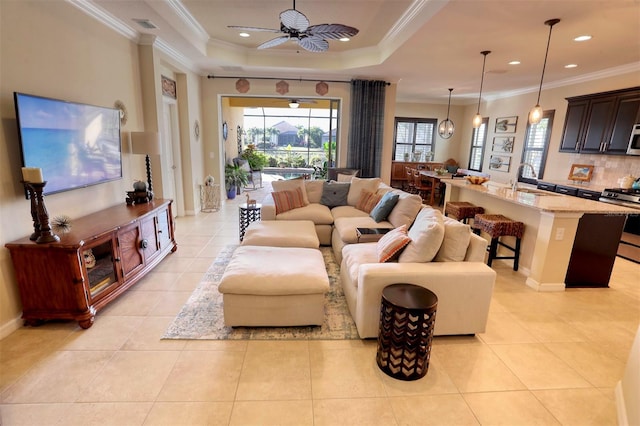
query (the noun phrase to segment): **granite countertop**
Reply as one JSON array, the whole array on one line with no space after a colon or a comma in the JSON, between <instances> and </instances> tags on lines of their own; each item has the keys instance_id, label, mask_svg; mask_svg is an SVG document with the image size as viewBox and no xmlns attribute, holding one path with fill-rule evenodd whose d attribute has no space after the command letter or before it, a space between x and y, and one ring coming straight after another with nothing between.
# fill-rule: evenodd
<instances>
[{"instance_id":1,"label":"granite countertop","mask_svg":"<svg viewBox=\"0 0 640 426\"><path fill-rule=\"evenodd\" d=\"M540 190L530 185L519 185L520 190L515 192L508 186L502 184L489 182L481 185L473 185L462 179L442 179L443 182L452 186L485 194L490 197L492 197L516 204L547 212L566 213L622 214L638 213L639 210L597 201Z\"/></svg>"}]
</instances>

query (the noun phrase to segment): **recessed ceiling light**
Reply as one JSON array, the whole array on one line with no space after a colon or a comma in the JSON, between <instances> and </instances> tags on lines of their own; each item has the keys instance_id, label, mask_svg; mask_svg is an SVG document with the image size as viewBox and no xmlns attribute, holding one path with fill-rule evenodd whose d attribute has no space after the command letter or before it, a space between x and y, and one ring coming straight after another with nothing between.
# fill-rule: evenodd
<instances>
[{"instance_id":1,"label":"recessed ceiling light","mask_svg":"<svg viewBox=\"0 0 640 426\"><path fill-rule=\"evenodd\" d=\"M579 65L575 64L568 64L563 67L567 68L575 68Z\"/></svg>"},{"instance_id":2,"label":"recessed ceiling light","mask_svg":"<svg viewBox=\"0 0 640 426\"><path fill-rule=\"evenodd\" d=\"M244 38L250 37L250 34L245 32L243 32L239 33L240 38L241 37L245 37Z\"/></svg>"},{"instance_id":3,"label":"recessed ceiling light","mask_svg":"<svg viewBox=\"0 0 640 426\"><path fill-rule=\"evenodd\" d=\"M346 37L342 37L344 38L340 38L339 41L344 42L350 41L350 38Z\"/></svg>"},{"instance_id":4,"label":"recessed ceiling light","mask_svg":"<svg viewBox=\"0 0 640 426\"><path fill-rule=\"evenodd\" d=\"M589 35L581 35L583 36L579 36L575 38L573 40L578 42L590 40L593 37Z\"/></svg>"},{"instance_id":5,"label":"recessed ceiling light","mask_svg":"<svg viewBox=\"0 0 640 426\"><path fill-rule=\"evenodd\" d=\"M511 61L507 64L512 65L517 65L521 64L521 62L517 60L513 60L515 61Z\"/></svg>"}]
</instances>

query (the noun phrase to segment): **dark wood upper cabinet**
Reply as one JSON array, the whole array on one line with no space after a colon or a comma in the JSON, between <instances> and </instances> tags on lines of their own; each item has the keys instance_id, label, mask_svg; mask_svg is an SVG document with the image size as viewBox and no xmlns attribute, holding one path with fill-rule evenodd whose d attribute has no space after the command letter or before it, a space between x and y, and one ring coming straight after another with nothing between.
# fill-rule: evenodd
<instances>
[{"instance_id":1,"label":"dark wood upper cabinet","mask_svg":"<svg viewBox=\"0 0 640 426\"><path fill-rule=\"evenodd\" d=\"M568 104L560 151L565 152L575 152L609 154L625 154L633 126L640 118L640 86L617 91L567 98Z\"/></svg>"}]
</instances>

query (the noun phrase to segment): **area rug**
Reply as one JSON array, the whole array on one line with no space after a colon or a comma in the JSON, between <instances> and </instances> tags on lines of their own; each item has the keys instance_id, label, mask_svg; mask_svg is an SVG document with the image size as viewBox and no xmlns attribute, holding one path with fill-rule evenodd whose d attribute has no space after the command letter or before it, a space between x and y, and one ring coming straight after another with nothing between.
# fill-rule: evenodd
<instances>
[{"instance_id":1,"label":"area rug","mask_svg":"<svg viewBox=\"0 0 640 426\"><path fill-rule=\"evenodd\" d=\"M349 312L340 282L339 267L330 247L321 247L330 283L330 290L325 296L325 318L322 326L286 327L228 327L224 325L222 296L217 289L224 272L237 245L226 246L217 257L204 275L202 280L165 333L163 339L227 340L331 340L359 339L356 327Z\"/></svg>"}]
</instances>

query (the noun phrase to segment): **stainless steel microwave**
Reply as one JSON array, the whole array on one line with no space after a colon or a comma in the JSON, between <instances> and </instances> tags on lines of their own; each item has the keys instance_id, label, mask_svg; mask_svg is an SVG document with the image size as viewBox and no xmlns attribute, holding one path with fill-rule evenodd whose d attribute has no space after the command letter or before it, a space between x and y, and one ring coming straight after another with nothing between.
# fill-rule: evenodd
<instances>
[{"instance_id":1,"label":"stainless steel microwave","mask_svg":"<svg viewBox=\"0 0 640 426\"><path fill-rule=\"evenodd\" d=\"M627 154L632 155L640 155L640 124L633 125L633 127L627 151Z\"/></svg>"}]
</instances>

